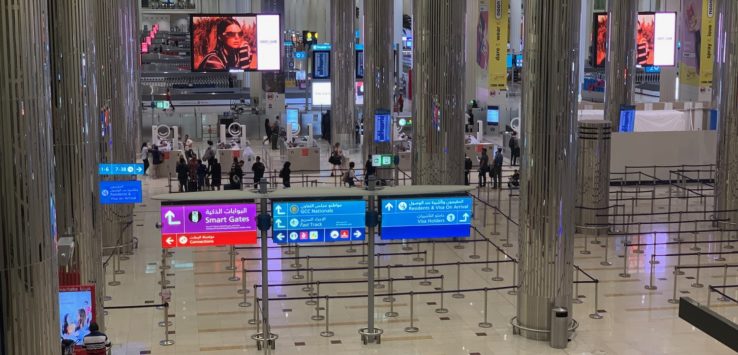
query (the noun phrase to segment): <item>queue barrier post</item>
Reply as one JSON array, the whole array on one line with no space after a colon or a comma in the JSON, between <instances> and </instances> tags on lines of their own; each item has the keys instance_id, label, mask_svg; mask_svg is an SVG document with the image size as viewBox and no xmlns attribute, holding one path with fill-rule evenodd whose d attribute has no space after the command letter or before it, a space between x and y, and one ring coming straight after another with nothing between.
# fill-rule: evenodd
<instances>
[{"instance_id":1,"label":"queue barrier post","mask_svg":"<svg viewBox=\"0 0 738 355\"><path fill-rule=\"evenodd\" d=\"M319 334L323 337L331 337L335 335L334 332L329 330L329 301L330 297L329 296L325 296L325 330Z\"/></svg>"},{"instance_id":2,"label":"queue barrier post","mask_svg":"<svg viewBox=\"0 0 738 355\"><path fill-rule=\"evenodd\" d=\"M478 323L479 328L491 328L492 324L488 321L488 289L486 286L484 289L484 318L482 322Z\"/></svg>"},{"instance_id":3,"label":"queue barrier post","mask_svg":"<svg viewBox=\"0 0 738 355\"><path fill-rule=\"evenodd\" d=\"M404 331L408 333L417 333L420 329L414 326L414 292L410 291L409 295L410 299L410 325L407 327L405 327Z\"/></svg>"}]
</instances>

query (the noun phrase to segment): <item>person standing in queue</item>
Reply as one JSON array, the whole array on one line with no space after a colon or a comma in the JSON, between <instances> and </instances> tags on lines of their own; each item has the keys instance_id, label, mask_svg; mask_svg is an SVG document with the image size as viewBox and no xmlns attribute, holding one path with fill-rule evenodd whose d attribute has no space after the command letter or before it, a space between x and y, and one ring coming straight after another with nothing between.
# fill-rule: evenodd
<instances>
[{"instance_id":1,"label":"person standing in queue","mask_svg":"<svg viewBox=\"0 0 738 355\"><path fill-rule=\"evenodd\" d=\"M501 190L502 186L501 179L502 175L503 159L504 161L503 154L503 149L499 147L494 157L492 170L490 174L494 184L493 188L497 190L498 186Z\"/></svg>"},{"instance_id":2,"label":"person standing in queue","mask_svg":"<svg viewBox=\"0 0 738 355\"><path fill-rule=\"evenodd\" d=\"M201 159L197 159L197 187L198 191L204 191L206 187L206 179L208 171L207 167L203 163Z\"/></svg>"},{"instance_id":3,"label":"person standing in queue","mask_svg":"<svg viewBox=\"0 0 738 355\"><path fill-rule=\"evenodd\" d=\"M468 186L470 185L470 172L473 166L472 160L466 155L465 156L464 165L465 181L465 185Z\"/></svg>"},{"instance_id":4,"label":"person standing in queue","mask_svg":"<svg viewBox=\"0 0 738 355\"><path fill-rule=\"evenodd\" d=\"M150 166L148 157L149 153L148 143L144 142L142 145L141 150L141 157L144 167L143 172L145 173L142 175L146 176L147 175L147 171L149 167Z\"/></svg>"},{"instance_id":5,"label":"person standing in queue","mask_svg":"<svg viewBox=\"0 0 738 355\"><path fill-rule=\"evenodd\" d=\"M212 162L208 167L209 173L211 180L211 190L220 190L221 184L221 178L222 174L221 165L215 157Z\"/></svg>"},{"instance_id":6,"label":"person standing in queue","mask_svg":"<svg viewBox=\"0 0 738 355\"><path fill-rule=\"evenodd\" d=\"M151 177L155 179L159 177L160 169L160 167L163 162L163 157L162 152L161 152L156 144L155 143L152 147L151 151L153 167L153 171L151 175Z\"/></svg>"},{"instance_id":7,"label":"person standing in queue","mask_svg":"<svg viewBox=\"0 0 738 355\"><path fill-rule=\"evenodd\" d=\"M255 158L255 163L253 164L251 169L254 175L254 187L258 189L258 186L261 179L263 179L265 171L265 166L261 161L260 155Z\"/></svg>"},{"instance_id":8,"label":"person standing in queue","mask_svg":"<svg viewBox=\"0 0 738 355\"><path fill-rule=\"evenodd\" d=\"M271 140L272 130L272 126L270 123L269 119L267 118L264 123L265 131L266 136L262 144L266 144L267 143Z\"/></svg>"},{"instance_id":9,"label":"person standing in queue","mask_svg":"<svg viewBox=\"0 0 738 355\"><path fill-rule=\"evenodd\" d=\"M282 169L279 174L279 177L282 178L283 186L285 188L290 188L290 176L291 172L290 168L291 164L288 160L287 162L285 162Z\"/></svg>"},{"instance_id":10,"label":"person standing in queue","mask_svg":"<svg viewBox=\"0 0 738 355\"><path fill-rule=\"evenodd\" d=\"M364 185L364 186L368 186L369 177L371 176L375 176L376 178L376 167L373 166L372 158L368 158L365 164Z\"/></svg>"},{"instance_id":11,"label":"person standing in queue","mask_svg":"<svg viewBox=\"0 0 738 355\"><path fill-rule=\"evenodd\" d=\"M518 158L520 157L520 149L519 142L517 136L517 132L513 131L510 138L509 142L509 146L511 153L511 164L509 165L513 166L517 165Z\"/></svg>"},{"instance_id":12,"label":"person standing in queue","mask_svg":"<svg viewBox=\"0 0 738 355\"><path fill-rule=\"evenodd\" d=\"M229 175L229 188L233 190L240 190L242 185L243 172L242 167L237 157L233 157L233 163L230 170Z\"/></svg>"},{"instance_id":13,"label":"person standing in queue","mask_svg":"<svg viewBox=\"0 0 738 355\"><path fill-rule=\"evenodd\" d=\"M487 149L483 147L481 155L479 159L479 187L486 187L486 175L489 170L489 158L487 154Z\"/></svg>"},{"instance_id":14,"label":"person standing in queue","mask_svg":"<svg viewBox=\"0 0 738 355\"><path fill-rule=\"evenodd\" d=\"M202 161L207 163L208 165L212 164L212 160L215 159L216 152L214 148L214 144L213 141L209 140L207 142L208 145L205 152L204 152L202 157Z\"/></svg>"},{"instance_id":15,"label":"person standing in queue","mask_svg":"<svg viewBox=\"0 0 738 355\"><path fill-rule=\"evenodd\" d=\"M347 187L354 187L355 185L356 176L355 169L355 163L350 161L348 170L346 172L343 177L343 182L349 186Z\"/></svg>"},{"instance_id":16,"label":"person standing in queue","mask_svg":"<svg viewBox=\"0 0 738 355\"><path fill-rule=\"evenodd\" d=\"M179 161L176 167L176 171L179 184L179 192L185 192L187 189L187 179L189 170L186 162L184 157L180 157Z\"/></svg>"}]
</instances>

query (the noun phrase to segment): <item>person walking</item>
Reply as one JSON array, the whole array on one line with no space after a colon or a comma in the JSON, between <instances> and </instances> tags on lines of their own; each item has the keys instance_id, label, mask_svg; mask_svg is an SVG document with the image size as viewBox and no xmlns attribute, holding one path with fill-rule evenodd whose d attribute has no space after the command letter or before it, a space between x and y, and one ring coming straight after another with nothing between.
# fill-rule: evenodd
<instances>
[{"instance_id":1,"label":"person walking","mask_svg":"<svg viewBox=\"0 0 738 355\"><path fill-rule=\"evenodd\" d=\"M221 165L215 157L212 163L208 167L209 173L211 180L211 190L220 190L221 187L222 173Z\"/></svg>"},{"instance_id":2,"label":"person walking","mask_svg":"<svg viewBox=\"0 0 738 355\"><path fill-rule=\"evenodd\" d=\"M150 166L148 157L149 153L148 143L144 142L141 148L141 152L140 155L144 166L143 171L145 177L147 175L147 171L149 167Z\"/></svg>"},{"instance_id":3,"label":"person walking","mask_svg":"<svg viewBox=\"0 0 738 355\"><path fill-rule=\"evenodd\" d=\"M176 167L176 171L179 184L179 192L185 192L187 188L188 167L184 157L180 157L180 159Z\"/></svg>"},{"instance_id":4,"label":"person walking","mask_svg":"<svg viewBox=\"0 0 738 355\"><path fill-rule=\"evenodd\" d=\"M287 162L285 162L282 169L279 174L279 177L282 178L284 188L288 188L291 186L290 183L290 176L291 172L290 168L291 164L288 160Z\"/></svg>"},{"instance_id":5,"label":"person walking","mask_svg":"<svg viewBox=\"0 0 738 355\"><path fill-rule=\"evenodd\" d=\"M470 185L470 172L473 166L472 160L466 155L465 154L464 167L465 181L465 185L468 186Z\"/></svg>"},{"instance_id":6,"label":"person walking","mask_svg":"<svg viewBox=\"0 0 738 355\"><path fill-rule=\"evenodd\" d=\"M487 154L487 149L483 147L481 155L479 158L479 187L486 187L486 175L489 170L489 158Z\"/></svg>"},{"instance_id":7,"label":"person walking","mask_svg":"<svg viewBox=\"0 0 738 355\"><path fill-rule=\"evenodd\" d=\"M509 141L509 146L511 153L511 166L516 166L517 164L518 159L520 155L520 149L519 142L517 136L517 132L513 131L511 134L511 137Z\"/></svg>"},{"instance_id":8,"label":"person walking","mask_svg":"<svg viewBox=\"0 0 738 355\"><path fill-rule=\"evenodd\" d=\"M493 181L493 188L497 190L498 186L501 190L502 186L501 179L502 175L503 159L504 161L503 154L503 149L499 147L494 157L493 163L492 170L490 174Z\"/></svg>"},{"instance_id":9,"label":"person walking","mask_svg":"<svg viewBox=\"0 0 738 355\"><path fill-rule=\"evenodd\" d=\"M342 170L341 166L343 162L344 158L339 141L333 147L329 158L329 162L332 166L331 173L331 177L336 176L342 176Z\"/></svg>"},{"instance_id":10,"label":"person walking","mask_svg":"<svg viewBox=\"0 0 738 355\"><path fill-rule=\"evenodd\" d=\"M267 118L264 123L265 131L266 136L262 143L262 144L266 144L267 143L271 140L272 130L272 125L270 124L270 120Z\"/></svg>"},{"instance_id":11,"label":"person walking","mask_svg":"<svg viewBox=\"0 0 738 355\"><path fill-rule=\"evenodd\" d=\"M254 178L254 187L258 189L259 182L263 179L265 171L265 165L261 162L261 158L262 157L258 156L255 158L255 162L252 166L251 169L254 175L253 180Z\"/></svg>"}]
</instances>

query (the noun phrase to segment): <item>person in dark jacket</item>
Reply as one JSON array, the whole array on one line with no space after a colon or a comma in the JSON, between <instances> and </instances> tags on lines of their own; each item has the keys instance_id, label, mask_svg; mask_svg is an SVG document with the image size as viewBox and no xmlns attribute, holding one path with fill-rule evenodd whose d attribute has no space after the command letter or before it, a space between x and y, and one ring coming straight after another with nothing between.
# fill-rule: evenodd
<instances>
[{"instance_id":1,"label":"person in dark jacket","mask_svg":"<svg viewBox=\"0 0 738 355\"><path fill-rule=\"evenodd\" d=\"M243 172L241 163L234 157L233 163L229 174L230 188L235 190L239 189L240 191L242 184Z\"/></svg>"},{"instance_id":2,"label":"person in dark jacket","mask_svg":"<svg viewBox=\"0 0 738 355\"><path fill-rule=\"evenodd\" d=\"M221 166L217 159L215 157L209 167L209 174L211 178L211 188L214 190L220 190L221 184L221 177L222 173Z\"/></svg>"},{"instance_id":3,"label":"person in dark jacket","mask_svg":"<svg viewBox=\"0 0 738 355\"><path fill-rule=\"evenodd\" d=\"M179 192L185 192L187 189L187 179L189 170L186 161L184 157L180 157L179 161L176 167L176 171L179 184Z\"/></svg>"},{"instance_id":4,"label":"person in dark jacket","mask_svg":"<svg viewBox=\"0 0 738 355\"><path fill-rule=\"evenodd\" d=\"M268 143L271 139L272 131L272 126L268 118L266 118L264 123L265 129L266 138L264 139L263 144L264 144Z\"/></svg>"},{"instance_id":5,"label":"person in dark jacket","mask_svg":"<svg viewBox=\"0 0 738 355\"><path fill-rule=\"evenodd\" d=\"M255 158L255 163L253 164L251 169L254 175L254 187L257 188L260 181L264 176L265 170L265 166L261 161L260 155Z\"/></svg>"},{"instance_id":6,"label":"person in dark jacket","mask_svg":"<svg viewBox=\"0 0 738 355\"><path fill-rule=\"evenodd\" d=\"M376 178L376 167L373 166L372 158L368 158L365 164L364 185L364 186L368 186L368 181L370 176L375 176Z\"/></svg>"},{"instance_id":7,"label":"person in dark jacket","mask_svg":"<svg viewBox=\"0 0 738 355\"><path fill-rule=\"evenodd\" d=\"M503 159L504 161L503 154L503 148L498 148L493 161L493 165L491 169L490 176L493 182L493 188L497 190L498 186L501 190L502 186L501 179L502 175Z\"/></svg>"},{"instance_id":8,"label":"person in dark jacket","mask_svg":"<svg viewBox=\"0 0 738 355\"><path fill-rule=\"evenodd\" d=\"M201 159L197 159L197 183L198 191L202 191L205 189L206 183L206 179L208 171L207 167L204 165Z\"/></svg>"},{"instance_id":9,"label":"person in dark jacket","mask_svg":"<svg viewBox=\"0 0 738 355\"><path fill-rule=\"evenodd\" d=\"M282 178L284 188L289 188L290 186L290 177L291 171L290 169L291 163L288 161L284 163L283 168L279 173L279 177Z\"/></svg>"},{"instance_id":10,"label":"person in dark jacket","mask_svg":"<svg viewBox=\"0 0 738 355\"><path fill-rule=\"evenodd\" d=\"M482 187L486 186L486 175L489 170L489 158L487 154L487 149L483 147L481 155L479 159L479 186Z\"/></svg>"},{"instance_id":11,"label":"person in dark jacket","mask_svg":"<svg viewBox=\"0 0 738 355\"><path fill-rule=\"evenodd\" d=\"M160 173L160 168L163 162L163 155L156 144L155 143L152 147L151 151L153 167L153 171L150 175L151 177L155 179L159 177Z\"/></svg>"},{"instance_id":12,"label":"person in dark jacket","mask_svg":"<svg viewBox=\"0 0 738 355\"><path fill-rule=\"evenodd\" d=\"M513 166L517 165L518 158L520 157L520 149L519 142L517 137L517 133L513 131L510 138L509 142L509 146L511 153L511 166Z\"/></svg>"},{"instance_id":13,"label":"person in dark jacket","mask_svg":"<svg viewBox=\"0 0 738 355\"><path fill-rule=\"evenodd\" d=\"M465 185L470 185L470 172L473 166L472 160L467 156L465 155L464 165L465 181Z\"/></svg>"}]
</instances>

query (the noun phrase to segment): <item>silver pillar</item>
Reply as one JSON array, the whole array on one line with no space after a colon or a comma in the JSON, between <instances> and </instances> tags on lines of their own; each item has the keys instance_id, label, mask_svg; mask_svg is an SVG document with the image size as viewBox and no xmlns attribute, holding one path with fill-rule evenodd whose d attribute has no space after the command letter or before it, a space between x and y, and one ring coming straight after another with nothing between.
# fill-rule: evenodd
<instances>
[{"instance_id":1,"label":"silver pillar","mask_svg":"<svg viewBox=\"0 0 738 355\"><path fill-rule=\"evenodd\" d=\"M566 307L571 315L574 227L574 204L576 172L576 137L578 82L578 55L580 0L525 0L526 11L523 85L521 105L522 109L522 148L519 247L519 282L517 320L524 327L542 330L551 330L551 307ZM522 331L523 336L534 339L545 340L548 334Z\"/></svg>"},{"instance_id":2,"label":"silver pillar","mask_svg":"<svg viewBox=\"0 0 738 355\"><path fill-rule=\"evenodd\" d=\"M27 355L59 353L58 280L56 246L55 202L51 121L50 74L47 0L26 0L0 3L0 21L3 33L0 43L0 109L0 158L5 164L0 173L0 354Z\"/></svg>"},{"instance_id":3,"label":"silver pillar","mask_svg":"<svg viewBox=\"0 0 738 355\"><path fill-rule=\"evenodd\" d=\"M578 124L577 176L576 227L586 227L578 231L579 233L596 234L607 231L609 198L610 168L611 140L611 122L606 120L578 121Z\"/></svg>"},{"instance_id":4,"label":"silver pillar","mask_svg":"<svg viewBox=\"0 0 738 355\"><path fill-rule=\"evenodd\" d=\"M364 82L365 94L363 110L364 124L363 156L368 159L374 154L387 154L392 153L391 143L374 143L375 124L374 115L377 110L392 111L393 101L394 74L393 63L393 13L394 7L393 0L364 0L365 16L365 73Z\"/></svg>"},{"instance_id":5,"label":"silver pillar","mask_svg":"<svg viewBox=\"0 0 738 355\"><path fill-rule=\"evenodd\" d=\"M620 109L622 105L631 105L633 101L636 55L636 35L635 31L638 8L638 0L618 0L616 1L608 1L608 39L606 63L605 112L605 119L611 121L613 131L618 131L620 124Z\"/></svg>"},{"instance_id":6,"label":"silver pillar","mask_svg":"<svg viewBox=\"0 0 738 355\"><path fill-rule=\"evenodd\" d=\"M738 102L736 98L738 94L738 2L727 1L718 1L716 41L715 46L716 50L713 83L713 105L718 111L718 136L716 180L715 184L716 194L715 210L738 210ZM720 214L722 218L730 219L731 223L738 223L738 212Z\"/></svg>"},{"instance_id":7,"label":"silver pillar","mask_svg":"<svg viewBox=\"0 0 738 355\"><path fill-rule=\"evenodd\" d=\"M57 226L62 235L73 235L76 243L73 264L62 266L80 274L80 283L96 285L96 314L103 314L104 278L102 262L102 247L100 215L101 211L97 193L99 179L96 173L99 151L99 119L95 84L96 74L96 63L94 54L95 38L94 17L89 16L95 5L90 0L50 2L51 23L52 95L57 206ZM98 317L98 323L103 326L104 317Z\"/></svg>"},{"instance_id":8,"label":"silver pillar","mask_svg":"<svg viewBox=\"0 0 738 355\"><path fill-rule=\"evenodd\" d=\"M340 143L344 147L353 146L355 123L354 117L355 101L355 47L354 43L355 31L354 25L355 13L355 2L351 0L330 0L332 37L331 60L331 84L332 88L331 107L331 139L333 144Z\"/></svg>"},{"instance_id":9,"label":"silver pillar","mask_svg":"<svg viewBox=\"0 0 738 355\"><path fill-rule=\"evenodd\" d=\"M414 40L413 59L414 63L412 83L413 87L412 106L414 122L412 181L414 185L463 184L464 130L465 31L466 0L413 0L413 32Z\"/></svg>"}]
</instances>

